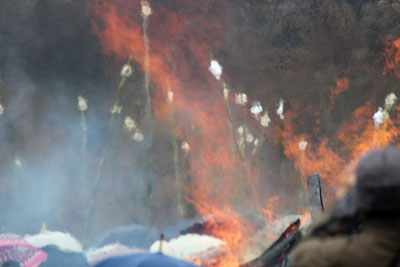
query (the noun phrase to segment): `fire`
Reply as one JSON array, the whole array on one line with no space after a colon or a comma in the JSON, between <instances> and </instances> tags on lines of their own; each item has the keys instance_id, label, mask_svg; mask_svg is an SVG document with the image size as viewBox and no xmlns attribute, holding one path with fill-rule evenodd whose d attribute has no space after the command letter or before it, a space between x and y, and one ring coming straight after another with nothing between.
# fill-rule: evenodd
<instances>
[{"instance_id":1,"label":"fire","mask_svg":"<svg viewBox=\"0 0 400 267\"><path fill-rule=\"evenodd\" d=\"M207 230L211 235L226 241L226 248L222 257L218 259L218 267L228 267L239 266L240 262L240 253L245 249L247 242L245 237L250 234L252 230L249 226L249 222L246 220L229 206L225 206L223 209L217 208L209 203L209 201L202 201L196 200L198 211L203 214L212 214L210 219L207 222Z\"/></svg>"},{"instance_id":2,"label":"fire","mask_svg":"<svg viewBox=\"0 0 400 267\"><path fill-rule=\"evenodd\" d=\"M171 58L166 57L166 45L158 41L156 37L149 36L150 42L149 64L146 64L142 30L139 24L134 21L124 8L122 12L117 4L106 1L97 1L92 5L95 15L102 20L101 27L95 24L95 31L102 41L104 52L111 55L115 55L119 58L124 58L129 54L138 63L143 71L149 72L150 78L156 88L155 95L152 100L156 119L160 122L166 122L168 108L165 102L169 86L174 90L174 101L169 105L174 105L175 115L180 119L176 121L176 135L190 144L190 172L194 179L189 187L191 200L200 215L213 215L207 226L208 230L213 236L218 237L225 241L227 245L226 251L218 263L219 267L230 267L239 266L240 254L246 244L245 233L250 224L233 208L232 203L241 201L239 191L243 191L243 186L237 186L238 158L232 151L234 141L229 128L227 115L224 104L223 94L219 84L210 77L205 80L209 89L204 89L204 85L191 84L192 88L187 88L183 78L178 78L177 73L170 66ZM210 51L205 44L195 45L189 42L189 47L198 58L202 57L203 61L199 60L206 72ZM168 21L163 24L175 23L177 17L171 13L161 15ZM179 58L179 66L185 68L188 64L184 58ZM180 28L171 27L175 30L171 34L176 35ZM150 22L157 10L153 10L153 14L149 18ZM172 30L159 28L160 32ZM223 227L218 223L223 222Z\"/></svg>"},{"instance_id":3,"label":"fire","mask_svg":"<svg viewBox=\"0 0 400 267\"><path fill-rule=\"evenodd\" d=\"M285 153L289 158L293 159L295 168L304 173L307 174L318 172L328 184L332 185L336 184L334 178L339 174L342 166L344 166L345 162L336 151L331 148L327 138L321 138L317 144L309 142L305 151L300 150L298 145L304 138L311 141L309 136L302 134L297 136L294 132L292 121L296 118L294 113L288 113L285 131L284 145ZM306 183L306 178L304 175L302 183L304 186Z\"/></svg>"},{"instance_id":4,"label":"fire","mask_svg":"<svg viewBox=\"0 0 400 267\"><path fill-rule=\"evenodd\" d=\"M265 207L267 208L261 208L261 211L265 214L267 223L271 223L274 219L274 217L278 212L278 203L276 203L280 200L281 196L275 196L268 199L268 200Z\"/></svg>"},{"instance_id":5,"label":"fire","mask_svg":"<svg viewBox=\"0 0 400 267\"><path fill-rule=\"evenodd\" d=\"M317 172L322 176L324 182L333 188L338 188L340 183L339 179L341 174L348 164L351 164L359 158L363 154L375 148L386 147L397 142L400 135L399 114L396 120L388 118L380 128L376 130L372 119L375 109L368 101L366 104L356 109L347 120L340 125L332 138L319 138L318 142L310 143L305 151L305 155L302 158L302 152L298 147L299 142L302 141L305 135L295 135L293 127L294 119L297 119L294 114L288 114L287 120L291 123L287 123L284 146L286 155L290 158L294 160L294 165L299 171L303 169L306 174ZM307 140L312 140L310 136L306 137ZM396 110L399 111L399 106Z\"/></svg>"},{"instance_id":6,"label":"fire","mask_svg":"<svg viewBox=\"0 0 400 267\"><path fill-rule=\"evenodd\" d=\"M400 37L399 37L391 43L387 43L385 46L384 56L386 57L384 69L382 73L383 76L389 75L393 75L397 77L398 78L400 78Z\"/></svg>"},{"instance_id":7,"label":"fire","mask_svg":"<svg viewBox=\"0 0 400 267\"><path fill-rule=\"evenodd\" d=\"M311 214L310 211L304 208L303 209L303 219L301 220L301 224L302 226L306 226L310 224L311 224L312 220Z\"/></svg>"},{"instance_id":8,"label":"fire","mask_svg":"<svg viewBox=\"0 0 400 267\"><path fill-rule=\"evenodd\" d=\"M334 101L337 96L343 92L349 89L350 81L348 78L344 77L345 78L337 78L336 81L336 87L331 86L329 89L330 89L330 110L333 108Z\"/></svg>"},{"instance_id":9,"label":"fire","mask_svg":"<svg viewBox=\"0 0 400 267\"><path fill-rule=\"evenodd\" d=\"M253 171L252 156L241 157L236 151L235 134L233 122L229 118L224 93L221 84L208 73L208 69L214 40L209 40L206 35L218 36L218 26L204 30L196 29L189 39L182 37L187 35L183 26L188 20L184 17L152 6L152 13L148 18L152 26L153 19L158 20L157 27L158 36L152 32L149 26L149 45L148 61L143 41L139 1L119 0L115 1L97 0L91 6L96 16L101 22L94 24L94 30L101 40L105 53L122 60L130 54L141 70L148 72L152 85L152 105L157 123L168 123L168 104L165 100L171 87L174 93L169 105L173 105L176 118L176 137L190 144L190 162L189 171L193 179L192 184L186 186L192 202L200 215L212 216L207 225L209 233L226 241L226 251L219 261L217 267L232 267L239 266L241 260L240 256L247 244L246 238L253 229L241 213L244 207L251 205L256 206L255 210L263 212L267 221L272 223L277 216L276 205L281 196L276 196L268 200L265 208L257 206L262 202L257 194L257 171ZM357 159L359 155L375 147L382 147L394 143L400 134L399 114L397 120L387 119L380 129L375 130L371 117L375 110L369 102L352 113L351 117L340 125L332 137L317 137L297 132L296 126L299 112L287 111L280 123L285 126L277 130L286 155L294 161L294 165L301 173L302 184L306 187L306 174L319 172L326 184L333 188L337 187L339 175L347 164ZM384 73L393 73L400 78L399 62L400 38L387 48L386 53L392 57L388 57ZM334 98L349 88L350 80L346 78L337 78L335 87L330 88L330 110L333 105ZM299 142L309 142L303 148L299 150ZM311 218L309 212L304 210L304 218ZM174 45L180 48L184 42L184 49L173 49ZM191 67L193 59L198 65ZM270 132L266 130L265 139ZM196 69L191 74L191 68ZM136 17L131 14L137 12Z\"/></svg>"}]
</instances>

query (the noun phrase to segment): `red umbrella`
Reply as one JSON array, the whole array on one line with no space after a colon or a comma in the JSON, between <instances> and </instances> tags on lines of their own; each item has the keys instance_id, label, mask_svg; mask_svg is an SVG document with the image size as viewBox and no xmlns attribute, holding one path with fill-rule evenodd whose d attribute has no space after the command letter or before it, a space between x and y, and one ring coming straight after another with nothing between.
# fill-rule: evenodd
<instances>
[{"instance_id":1,"label":"red umbrella","mask_svg":"<svg viewBox=\"0 0 400 267\"><path fill-rule=\"evenodd\" d=\"M23 238L17 235L9 233L10 234L0 234L0 266L5 262L9 260L13 260L19 262L21 267L34 267L47 260L47 254L24 240Z\"/></svg>"}]
</instances>

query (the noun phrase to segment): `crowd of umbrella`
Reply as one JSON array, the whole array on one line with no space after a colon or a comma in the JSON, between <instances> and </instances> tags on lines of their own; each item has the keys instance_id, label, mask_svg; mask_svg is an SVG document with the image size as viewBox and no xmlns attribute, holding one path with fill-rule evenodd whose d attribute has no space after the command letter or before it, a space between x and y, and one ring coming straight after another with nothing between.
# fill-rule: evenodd
<instances>
[{"instance_id":1,"label":"crowd of umbrella","mask_svg":"<svg viewBox=\"0 0 400 267\"><path fill-rule=\"evenodd\" d=\"M69 233L47 230L45 224L37 235L27 235L23 237L12 233L6 233L0 234L0 266L23 267L45 267L49 266L56 267L87 267L91 266L102 267L116 267L131 266L144 267L159 266L170 267L174 266L191 267L198 263L204 266L215 266L207 264L207 257L217 256L224 251L225 242L212 236L191 232L195 225L204 223L211 218L197 217L197 218L185 220L175 225L170 226L162 230L142 226L134 224L123 226L118 226L102 236L88 248L84 248L78 240ZM258 258L241 266L279 266L272 263L278 259L282 259L282 255L291 249L292 244L298 240L301 233L299 231L300 219L289 226L271 246ZM201 259L200 263L194 259Z\"/></svg>"}]
</instances>

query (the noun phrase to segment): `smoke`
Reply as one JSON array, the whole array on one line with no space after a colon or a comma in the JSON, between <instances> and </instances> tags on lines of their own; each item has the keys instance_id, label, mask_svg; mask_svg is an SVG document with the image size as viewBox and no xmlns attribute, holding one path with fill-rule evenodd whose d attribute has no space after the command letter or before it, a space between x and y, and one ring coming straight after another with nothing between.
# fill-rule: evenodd
<instances>
[{"instance_id":1,"label":"smoke","mask_svg":"<svg viewBox=\"0 0 400 267\"><path fill-rule=\"evenodd\" d=\"M70 231L78 237L82 237L84 214L92 188L100 154L109 133L110 108L116 92L116 82L119 78L118 67L102 54L98 38L93 34L91 20L85 2L43 1L20 1L16 4L1 3L0 68L0 99L6 110L0 120L0 144L2 151L0 158L1 171L0 216L0 230L23 234L39 232L42 222L46 222L49 229ZM131 223L134 217L133 204L144 190L143 180L144 174L137 165L135 157L141 150L140 146L135 144L122 131L117 133L119 138L127 144L118 144L119 158L114 160L123 161L112 171L107 167L107 178L100 192L101 196L95 207L100 210L95 216L96 221L93 226L92 239L99 235L112 225ZM89 107L86 113L87 132L82 132L81 117L76 100L80 94L89 100ZM111 203L111 176L116 176L115 190L119 191L114 208ZM134 110L142 104L136 100L123 110L137 118L142 117ZM83 154L81 141L86 133L87 149ZM114 217L110 219L110 210L117 210ZM133 78L128 87L133 88L136 82ZM139 98L141 94L131 93ZM122 115L118 122L121 126Z\"/></svg>"},{"instance_id":2,"label":"smoke","mask_svg":"<svg viewBox=\"0 0 400 267\"><path fill-rule=\"evenodd\" d=\"M95 185L96 175L105 144L113 133L113 143L105 161L104 177L96 200L90 234L91 241L114 225L134 222L162 226L178 220L171 138L185 150L179 150L181 176L189 211L194 203L197 209L187 214L213 212L204 202L224 206L231 205L241 212L265 206L282 186L282 173L288 181L288 196L284 198L284 209L294 212L298 202L297 192L301 191L297 158L303 158L303 171L315 171L316 166L331 176L335 176L345 164L367 148L361 140L352 143L345 128L350 128L352 133L365 131L375 108L389 92L399 92L396 77L381 77L384 60L382 49L397 48L397 46L384 45L397 30L390 28L397 15L389 10L386 18L375 23L386 6L367 3L354 15L351 6L331 4L321 7L295 0L279 3L275 1L150 1L152 13L148 15L149 61L146 65L142 31L143 16L140 1L124 1L39 0L35 1L3 1L0 5L0 103L6 108L0 120L0 230L21 233L36 233L45 220L50 230L67 230L80 238L83 233L85 212ZM115 129L110 129L111 109L115 99L122 66L132 54L134 71L121 93L121 114L116 114ZM147 139L145 71L149 72L149 87L154 115L154 143ZM210 61L216 57L224 68L224 86L208 72ZM143 142L135 142L129 132L123 130L124 119L128 116L135 122L135 132L143 133ZM250 115L250 104L257 100L270 115L260 113L262 125ZM88 100L88 109L85 113L86 133L81 126L81 111L76 107L78 95ZM175 129L169 126L168 87L174 92ZM238 147L236 129L243 126L249 140L257 140L257 146L244 142ZM275 114L280 98L284 99L284 122ZM337 76L344 80L347 88L334 90ZM335 163L317 162L322 153L333 159ZM304 139L310 143L300 155L298 143ZM365 113L360 119L354 118L363 104ZM329 176L328 186L333 189L337 180ZM395 113L390 129L398 127ZM345 123L350 118L364 123ZM392 143L398 142L398 135L390 138ZM86 149L82 150L82 140L87 140ZM235 105L235 94L241 104ZM387 50L386 56L397 55ZM397 60L385 60L391 64Z\"/></svg>"}]
</instances>

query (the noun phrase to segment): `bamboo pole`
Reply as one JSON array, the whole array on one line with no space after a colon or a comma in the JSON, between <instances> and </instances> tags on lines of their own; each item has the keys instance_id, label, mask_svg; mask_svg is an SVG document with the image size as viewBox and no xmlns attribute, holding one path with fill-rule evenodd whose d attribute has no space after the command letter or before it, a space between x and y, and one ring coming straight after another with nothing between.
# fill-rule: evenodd
<instances>
[{"instance_id":1,"label":"bamboo pole","mask_svg":"<svg viewBox=\"0 0 400 267\"><path fill-rule=\"evenodd\" d=\"M185 217L185 212L182 201L182 187L181 183L179 159L178 151L178 147L176 138L175 125L174 115L173 98L173 93L169 87L168 89L168 96L167 100L169 107L170 124L171 136L171 141L173 149L173 158L174 168L175 180L176 190L177 208L178 212L182 219L186 218Z\"/></svg>"},{"instance_id":2,"label":"bamboo pole","mask_svg":"<svg viewBox=\"0 0 400 267\"><path fill-rule=\"evenodd\" d=\"M127 64L124 67L121 73L121 79L118 88L116 98L114 104L110 121L110 131L109 135L102 152L99 164L95 181L95 185L91 193L91 197L87 209L85 210L84 231L84 245L87 246L87 241L89 229L93 215L95 202L103 179L104 166L110 147L113 142L114 138L114 126L116 117L119 113L121 96L122 95L122 91L127 79L132 73L131 64L132 60L130 56ZM123 73L125 68L126 67L130 68L130 73Z\"/></svg>"},{"instance_id":3,"label":"bamboo pole","mask_svg":"<svg viewBox=\"0 0 400 267\"><path fill-rule=\"evenodd\" d=\"M149 203L149 209L150 213L148 218L149 222L153 221L152 209L153 177L153 163L151 151L153 143L153 119L151 99L150 82L150 44L148 36L149 17L152 12L150 4L148 0L141 0L141 4L143 20L142 26L143 30L143 44L145 49L144 62L144 72L145 70L144 84L146 95L145 117L147 137L147 150L149 154L148 158L147 167L148 171L147 192Z\"/></svg>"}]
</instances>

